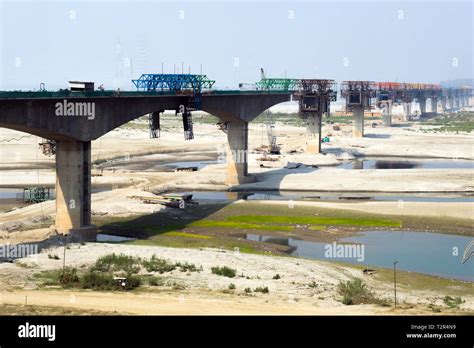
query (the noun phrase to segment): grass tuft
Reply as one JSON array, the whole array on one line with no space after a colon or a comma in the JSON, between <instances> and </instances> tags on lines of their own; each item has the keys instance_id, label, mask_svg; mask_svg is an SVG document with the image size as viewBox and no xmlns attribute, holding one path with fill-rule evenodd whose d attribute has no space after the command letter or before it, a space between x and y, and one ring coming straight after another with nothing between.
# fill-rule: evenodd
<instances>
[{"instance_id":1,"label":"grass tuft","mask_svg":"<svg viewBox=\"0 0 474 348\"><path fill-rule=\"evenodd\" d=\"M227 267L228 266L224 266L222 267L212 267L211 269L212 273L217 275L233 278L236 276L237 271L234 269Z\"/></svg>"}]
</instances>

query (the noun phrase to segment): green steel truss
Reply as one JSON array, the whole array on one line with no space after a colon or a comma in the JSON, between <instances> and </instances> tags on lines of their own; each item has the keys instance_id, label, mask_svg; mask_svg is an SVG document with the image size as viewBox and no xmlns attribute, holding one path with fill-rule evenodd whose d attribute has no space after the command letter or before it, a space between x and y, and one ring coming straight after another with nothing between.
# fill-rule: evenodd
<instances>
[{"instance_id":1,"label":"green steel truss","mask_svg":"<svg viewBox=\"0 0 474 348\"><path fill-rule=\"evenodd\" d=\"M257 89L262 90L270 90L289 91L293 91L298 89L300 84L300 80L296 79L286 78L264 78L257 82L256 85Z\"/></svg>"}]
</instances>

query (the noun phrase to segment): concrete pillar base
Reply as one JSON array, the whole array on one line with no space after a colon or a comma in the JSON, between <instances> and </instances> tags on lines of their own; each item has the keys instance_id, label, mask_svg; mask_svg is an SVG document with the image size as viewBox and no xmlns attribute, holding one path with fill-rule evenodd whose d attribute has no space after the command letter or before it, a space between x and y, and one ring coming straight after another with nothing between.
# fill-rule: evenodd
<instances>
[{"instance_id":1,"label":"concrete pillar base","mask_svg":"<svg viewBox=\"0 0 474 348\"><path fill-rule=\"evenodd\" d=\"M438 99L436 98L431 98L431 112L436 115L437 114L438 104Z\"/></svg>"},{"instance_id":2,"label":"concrete pillar base","mask_svg":"<svg viewBox=\"0 0 474 348\"><path fill-rule=\"evenodd\" d=\"M424 117L426 114L426 99L424 99L420 98L419 100L420 116L420 117Z\"/></svg>"},{"instance_id":3,"label":"concrete pillar base","mask_svg":"<svg viewBox=\"0 0 474 348\"><path fill-rule=\"evenodd\" d=\"M390 114L385 115L385 113L382 118L383 124L386 127L391 127L392 125L392 115Z\"/></svg>"},{"instance_id":4,"label":"concrete pillar base","mask_svg":"<svg viewBox=\"0 0 474 348\"><path fill-rule=\"evenodd\" d=\"M71 242L95 242L97 239L97 230L95 225L90 225L77 228L56 228L56 233L63 235L68 235Z\"/></svg>"},{"instance_id":5,"label":"concrete pillar base","mask_svg":"<svg viewBox=\"0 0 474 348\"><path fill-rule=\"evenodd\" d=\"M322 118L322 114L317 113L307 115L306 121L307 125L306 140L306 153L321 153L321 136Z\"/></svg>"},{"instance_id":6,"label":"concrete pillar base","mask_svg":"<svg viewBox=\"0 0 474 348\"><path fill-rule=\"evenodd\" d=\"M447 106L447 102L446 98L441 98L440 102L441 106L441 109L442 113L446 113Z\"/></svg>"},{"instance_id":7,"label":"concrete pillar base","mask_svg":"<svg viewBox=\"0 0 474 348\"><path fill-rule=\"evenodd\" d=\"M78 231L87 235L91 225L91 142L86 142L74 140L68 141L58 141L56 151L56 213L55 222L56 230L66 234L72 232Z\"/></svg>"},{"instance_id":8,"label":"concrete pillar base","mask_svg":"<svg viewBox=\"0 0 474 348\"><path fill-rule=\"evenodd\" d=\"M364 135L364 109L362 106L358 106L353 108L353 115L354 119L353 130L353 136L356 137L363 137Z\"/></svg>"},{"instance_id":9,"label":"concrete pillar base","mask_svg":"<svg viewBox=\"0 0 474 348\"><path fill-rule=\"evenodd\" d=\"M392 102L390 99L389 101L383 102L383 106L382 113L383 111L382 117L383 125L387 127L391 127L392 125Z\"/></svg>"},{"instance_id":10,"label":"concrete pillar base","mask_svg":"<svg viewBox=\"0 0 474 348\"><path fill-rule=\"evenodd\" d=\"M228 143L226 151L227 170L226 185L237 185L246 183L252 180L248 175L248 123L242 120L234 120L227 123L227 133Z\"/></svg>"},{"instance_id":11,"label":"concrete pillar base","mask_svg":"<svg viewBox=\"0 0 474 348\"><path fill-rule=\"evenodd\" d=\"M410 120L411 112L411 103L407 102L408 103L404 103L403 108L404 109L403 118L404 121L408 121Z\"/></svg>"}]
</instances>

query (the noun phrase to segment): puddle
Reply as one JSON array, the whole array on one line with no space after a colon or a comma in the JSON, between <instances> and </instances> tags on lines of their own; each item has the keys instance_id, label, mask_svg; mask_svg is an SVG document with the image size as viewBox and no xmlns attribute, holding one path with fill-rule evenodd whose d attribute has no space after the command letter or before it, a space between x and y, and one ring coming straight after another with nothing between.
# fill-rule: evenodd
<instances>
[{"instance_id":1,"label":"puddle","mask_svg":"<svg viewBox=\"0 0 474 348\"><path fill-rule=\"evenodd\" d=\"M367 158L365 159L348 161L341 164L336 167L337 168L352 170L379 169L467 169L474 170L474 161L466 160L460 160L454 159L450 160L446 159L407 160L402 160L398 158L382 158L378 159L372 158Z\"/></svg>"},{"instance_id":2,"label":"puddle","mask_svg":"<svg viewBox=\"0 0 474 348\"><path fill-rule=\"evenodd\" d=\"M189 191L185 192L176 192L184 194L192 194L194 200L201 201L231 201L243 199L248 200L269 200L322 201L364 201L368 200L377 201L391 201L436 202L474 202L474 196L458 194L452 194L410 193L404 194L396 193L392 194L382 193L346 192L329 192L275 191L234 192L222 191Z\"/></svg>"},{"instance_id":3,"label":"puddle","mask_svg":"<svg viewBox=\"0 0 474 348\"><path fill-rule=\"evenodd\" d=\"M121 242L126 241L135 240L138 238L135 238L120 236L105 234L97 234L97 242Z\"/></svg>"},{"instance_id":4,"label":"puddle","mask_svg":"<svg viewBox=\"0 0 474 348\"><path fill-rule=\"evenodd\" d=\"M219 162L216 160L207 160L205 161L191 161L173 162L164 164L165 167L177 168L186 167L197 167L199 171L208 165L212 164L216 164Z\"/></svg>"},{"instance_id":5,"label":"puddle","mask_svg":"<svg viewBox=\"0 0 474 348\"><path fill-rule=\"evenodd\" d=\"M333 244L304 241L292 238L286 238L249 234L245 235L248 240L273 243L290 247L288 253L293 256L330 261L342 261L361 265L393 268L393 262L398 260L397 269L469 281L474 282L474 258L462 264L462 257L464 250L474 238L471 237L423 232L377 231L367 231L357 236L342 238L336 243L341 247L345 243L357 243L350 246L363 246L363 261L358 261L361 254L354 254L355 257L326 257L328 249L334 250ZM457 255L452 251L457 249Z\"/></svg>"}]
</instances>

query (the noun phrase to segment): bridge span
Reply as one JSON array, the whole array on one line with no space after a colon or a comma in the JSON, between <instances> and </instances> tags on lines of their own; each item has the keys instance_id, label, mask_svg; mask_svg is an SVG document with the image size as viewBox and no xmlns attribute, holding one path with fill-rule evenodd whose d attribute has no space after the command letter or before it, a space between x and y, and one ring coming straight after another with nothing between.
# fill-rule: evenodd
<instances>
[{"instance_id":1,"label":"bridge span","mask_svg":"<svg viewBox=\"0 0 474 348\"><path fill-rule=\"evenodd\" d=\"M95 238L95 228L91 223L91 141L128 122L146 114L160 113L166 110L185 111L190 101L190 95L173 93L153 94L145 92L93 92L89 93L31 92L0 92L0 126L32 134L47 139L56 141L56 216L55 225L58 232L62 234L71 234L80 239L90 240ZM226 91L221 93L202 93L200 109L218 117L226 124L228 141L227 162L227 184L232 185L248 182L249 178L247 169L248 137L248 123L271 106L291 100L291 92L239 91ZM90 105L94 113L74 114L79 110L85 111Z\"/></svg>"},{"instance_id":2,"label":"bridge span","mask_svg":"<svg viewBox=\"0 0 474 348\"><path fill-rule=\"evenodd\" d=\"M32 134L55 142L56 166L56 230L62 234L72 234L76 239L95 240L95 228L91 223L91 141L128 122L144 115L150 115L150 124L159 123L159 114L166 110L174 110L183 117L183 125L188 134L186 139L192 139L191 110L202 110L220 118L227 133L227 185L235 185L245 183L251 180L248 174L248 123L271 106L294 99L299 102L299 113L307 122L306 148L308 152L320 153L321 149L321 132L322 116L330 114L330 102L336 100L337 94L334 80L320 79L279 79L263 78L256 86L260 89L227 91L201 90L203 82L211 87L213 82L201 75L190 82L191 90L181 90L182 78L189 79L191 75L142 75L146 77L135 81L137 87L146 87L143 91L70 90L27 92L16 91L0 92L0 126ZM394 102L406 106L405 118L410 116L409 106L414 99L419 101L423 115L426 111L426 99L431 99L432 109L436 113L439 100L444 112L449 101L451 108L467 105L473 89L442 89L435 85L388 83L376 83L368 81L344 81L341 92L346 101L346 107L354 113L354 137L364 136L364 109L371 109L371 99L375 98L378 105L384 105L383 119L386 126L391 126L391 107Z\"/></svg>"}]
</instances>

